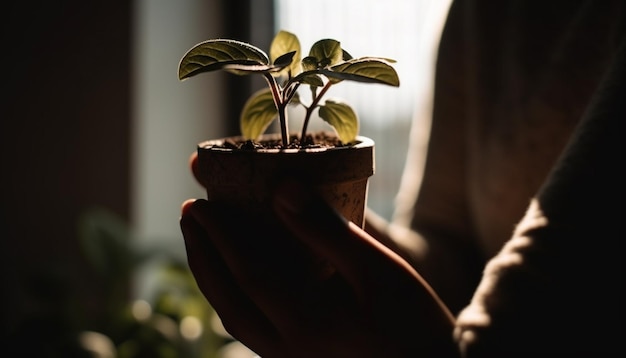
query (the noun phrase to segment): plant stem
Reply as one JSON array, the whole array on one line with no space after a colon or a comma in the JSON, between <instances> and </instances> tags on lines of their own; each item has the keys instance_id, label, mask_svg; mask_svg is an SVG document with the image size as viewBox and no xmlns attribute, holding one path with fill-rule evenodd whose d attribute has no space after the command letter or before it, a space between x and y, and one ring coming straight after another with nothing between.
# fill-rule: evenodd
<instances>
[{"instance_id":1,"label":"plant stem","mask_svg":"<svg viewBox=\"0 0 626 358\"><path fill-rule=\"evenodd\" d=\"M329 89L333 83L327 82L323 89L320 92L313 100L310 106L306 108L306 112L300 138L301 142L304 142L306 135L308 125L309 121L314 109L316 108L319 103L321 99Z\"/></svg>"},{"instance_id":2,"label":"plant stem","mask_svg":"<svg viewBox=\"0 0 626 358\"><path fill-rule=\"evenodd\" d=\"M278 106L278 113L281 130L281 134L282 142L283 147L287 147L289 143L288 127L287 122L287 114L286 110L287 106L287 102Z\"/></svg>"},{"instance_id":3,"label":"plant stem","mask_svg":"<svg viewBox=\"0 0 626 358\"><path fill-rule=\"evenodd\" d=\"M285 87L286 88L285 93L284 103L290 103L297 91L300 85L300 83L295 83L294 85Z\"/></svg>"},{"instance_id":4,"label":"plant stem","mask_svg":"<svg viewBox=\"0 0 626 358\"><path fill-rule=\"evenodd\" d=\"M281 129L281 136L283 148L289 145L289 141L287 122L287 116L286 109L288 102L285 102L282 96L282 92L280 87L273 76L269 73L265 73L264 77L268 83L271 90L273 99L278 113L279 121Z\"/></svg>"}]
</instances>

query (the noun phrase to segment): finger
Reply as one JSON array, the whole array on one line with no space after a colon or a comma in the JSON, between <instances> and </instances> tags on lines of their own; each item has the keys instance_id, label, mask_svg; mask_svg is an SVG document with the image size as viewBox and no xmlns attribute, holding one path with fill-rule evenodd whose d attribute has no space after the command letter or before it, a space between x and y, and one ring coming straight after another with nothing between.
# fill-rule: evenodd
<instances>
[{"instance_id":1,"label":"finger","mask_svg":"<svg viewBox=\"0 0 626 358\"><path fill-rule=\"evenodd\" d=\"M232 274L218 252L212 244L203 228L189 212L195 200L188 200L183 203L182 214L180 224L184 237L189 266L201 291L218 313L229 333L260 354L271 354L278 339L275 328L250 299L243 293L234 280Z\"/></svg>"},{"instance_id":2,"label":"finger","mask_svg":"<svg viewBox=\"0 0 626 358\"><path fill-rule=\"evenodd\" d=\"M375 274L375 268L381 265L387 266L392 265L396 269L400 269L421 280L418 274L402 259L390 249L353 224L345 220L320 197L314 194L310 188L297 181L289 180L278 186L275 192L274 206L278 216L295 236L328 260L357 287L365 288L372 286L362 281L367 280Z\"/></svg>"},{"instance_id":3,"label":"finger","mask_svg":"<svg viewBox=\"0 0 626 358\"><path fill-rule=\"evenodd\" d=\"M404 259L354 224L346 221L327 204L321 197L314 195L310 189L298 182L290 181L282 184L275 192L274 205L278 216L297 238L324 257L328 259L354 288L358 305L366 312L376 313L387 312L382 316L377 316L382 323L389 317L398 317L408 314L401 309L411 304L419 306L415 320L430 319L446 329L455 320L445 305L426 282ZM386 308L381 311L380 305Z\"/></svg>"},{"instance_id":4,"label":"finger","mask_svg":"<svg viewBox=\"0 0 626 358\"><path fill-rule=\"evenodd\" d=\"M188 214L189 210L189 209L191 206L196 200L197 199L188 199L184 201L183 202L181 205L181 218L183 214Z\"/></svg>"},{"instance_id":5,"label":"finger","mask_svg":"<svg viewBox=\"0 0 626 358\"><path fill-rule=\"evenodd\" d=\"M194 152L190 155L189 160L189 165L193 175L197 182L203 186L206 187L206 186L203 179L199 169L198 157L197 152Z\"/></svg>"},{"instance_id":6,"label":"finger","mask_svg":"<svg viewBox=\"0 0 626 358\"><path fill-rule=\"evenodd\" d=\"M307 277L307 271L310 261L298 240L287 240L279 228L238 211L231 210L223 204L199 200L190 207L190 213L206 233L211 243L217 251L233 280L237 285L276 327L292 327L298 322L294 317L298 315L298 307L305 282L302 277Z\"/></svg>"}]
</instances>

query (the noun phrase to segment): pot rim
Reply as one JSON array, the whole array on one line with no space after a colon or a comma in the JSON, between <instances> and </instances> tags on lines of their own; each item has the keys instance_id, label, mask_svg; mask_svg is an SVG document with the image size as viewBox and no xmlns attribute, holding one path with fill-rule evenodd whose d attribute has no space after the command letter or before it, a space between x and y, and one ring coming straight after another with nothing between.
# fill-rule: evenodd
<instances>
[{"instance_id":1,"label":"pot rim","mask_svg":"<svg viewBox=\"0 0 626 358\"><path fill-rule=\"evenodd\" d=\"M243 136L230 136L221 138L204 141L198 144L198 149L220 152L234 152L249 153L270 154L274 154L278 153L287 155L301 153L320 153L330 151L359 149L361 148L372 147L376 144L371 138L363 136L357 136L355 141L356 142L350 145L346 145L339 147L325 147L303 148L295 148L279 149L273 148L269 149L239 150L222 147L226 139L241 140ZM280 138L280 134L264 134L259 138L275 139Z\"/></svg>"}]
</instances>

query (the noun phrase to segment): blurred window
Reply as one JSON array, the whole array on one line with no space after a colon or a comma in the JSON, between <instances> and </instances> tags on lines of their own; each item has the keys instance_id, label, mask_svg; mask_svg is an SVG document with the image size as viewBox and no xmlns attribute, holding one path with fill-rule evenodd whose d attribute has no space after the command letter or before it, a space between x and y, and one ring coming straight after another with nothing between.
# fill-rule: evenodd
<instances>
[{"instance_id":1,"label":"blurred window","mask_svg":"<svg viewBox=\"0 0 626 358\"><path fill-rule=\"evenodd\" d=\"M451 0L320 0L310 1L288 0L275 0L276 30L282 29L295 33L299 38L305 54L315 41L324 38L332 38L340 41L342 45L353 57L376 56L391 58L397 61L394 66L398 72L401 84L399 88L380 85L353 83L343 83L331 89L327 96L342 98L355 107L361 121L360 134L374 139L376 143L376 173L371 180L368 205L384 217L390 218L394 206L393 199L397 192L405 160L411 124L413 119L425 121L430 118L430 106L435 51L443 22Z\"/></svg>"}]
</instances>

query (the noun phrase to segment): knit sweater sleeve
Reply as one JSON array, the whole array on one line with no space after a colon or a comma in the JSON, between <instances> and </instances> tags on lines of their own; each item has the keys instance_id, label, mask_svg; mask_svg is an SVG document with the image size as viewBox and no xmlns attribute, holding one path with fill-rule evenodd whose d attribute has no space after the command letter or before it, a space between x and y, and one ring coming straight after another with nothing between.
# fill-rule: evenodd
<instances>
[{"instance_id":1,"label":"knit sweater sleeve","mask_svg":"<svg viewBox=\"0 0 626 358\"><path fill-rule=\"evenodd\" d=\"M578 356L582 353L618 352L624 349L621 325L621 241L624 237L624 186L626 181L623 157L625 143L623 125L626 117L626 45L623 40L621 47L594 98L565 150L538 194L532 199L525 216L518 225L512 237L484 269L483 276L470 304L459 314L454 335L465 357L528 356L537 357Z\"/></svg>"}]
</instances>

